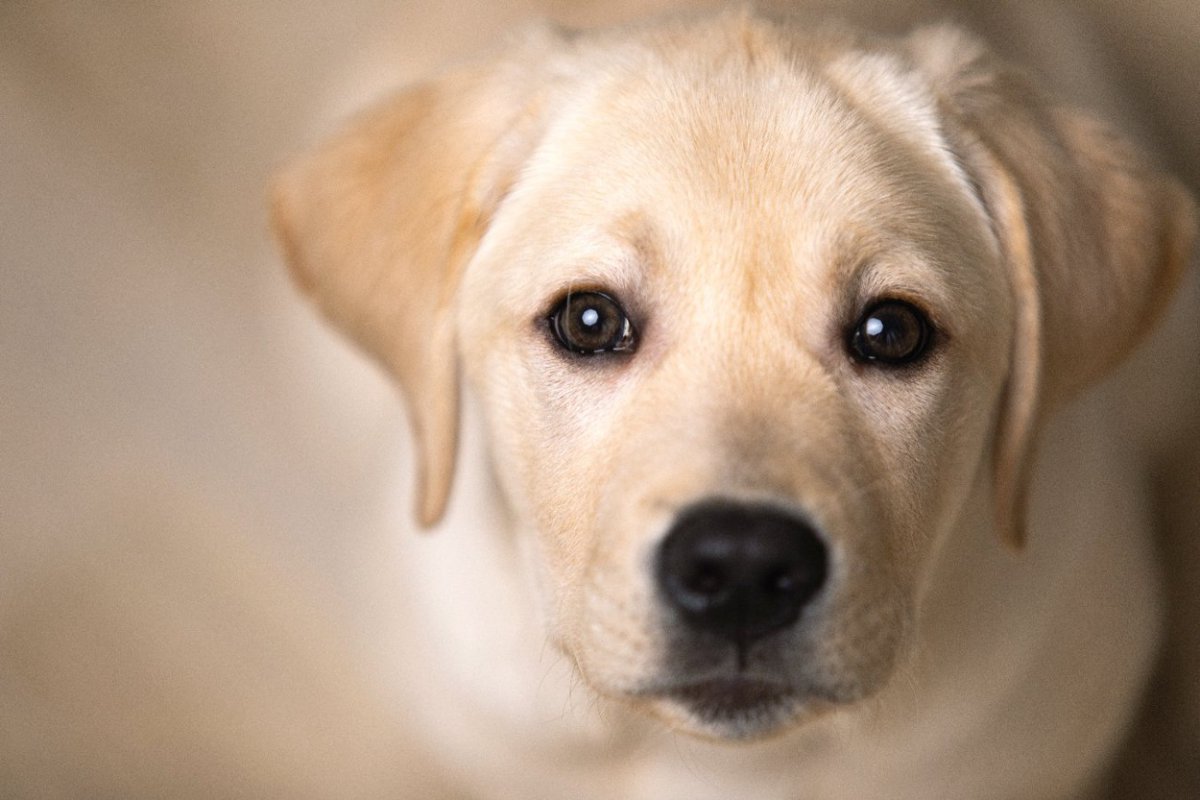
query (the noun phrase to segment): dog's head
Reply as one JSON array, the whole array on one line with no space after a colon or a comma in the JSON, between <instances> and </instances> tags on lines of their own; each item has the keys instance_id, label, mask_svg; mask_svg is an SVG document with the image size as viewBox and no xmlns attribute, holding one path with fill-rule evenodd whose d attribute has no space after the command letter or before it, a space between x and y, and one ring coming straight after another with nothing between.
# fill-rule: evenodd
<instances>
[{"instance_id":1,"label":"dog's head","mask_svg":"<svg viewBox=\"0 0 1200 800\"><path fill-rule=\"evenodd\" d=\"M276 223L294 273L332 319L396 374L407 399L420 457L419 517L433 525L443 512L453 475L460 382L481 399L495 472L538 570L551 635L597 691L645 706L686 729L727 738L766 734L814 712L861 699L881 687L915 639L915 610L938 545L975 505L991 504L1000 536L1019 544L1021 493L1033 435L1045 410L1117 362L1149 324L1187 257L1194 225L1190 201L1178 187L1147 170L1129 148L1083 117L1052 107L968 38L948 29L924 30L898 42L860 41L739 13L605 34L533 33L503 56L459 68L383 103L284 175L276 193Z\"/></svg>"}]
</instances>

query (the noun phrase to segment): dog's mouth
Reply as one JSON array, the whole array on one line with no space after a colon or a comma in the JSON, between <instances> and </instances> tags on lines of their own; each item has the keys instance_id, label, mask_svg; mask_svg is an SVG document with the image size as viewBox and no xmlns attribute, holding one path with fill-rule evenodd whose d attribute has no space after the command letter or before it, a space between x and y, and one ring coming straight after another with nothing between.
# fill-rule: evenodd
<instances>
[{"instance_id":1,"label":"dog's mouth","mask_svg":"<svg viewBox=\"0 0 1200 800\"><path fill-rule=\"evenodd\" d=\"M720 724L755 720L788 701L793 695L789 689L771 682L740 677L708 680L680 687L670 692L669 696L688 707L697 716L706 722Z\"/></svg>"},{"instance_id":2,"label":"dog's mouth","mask_svg":"<svg viewBox=\"0 0 1200 800\"><path fill-rule=\"evenodd\" d=\"M694 682L662 687L640 693L644 698L664 701L683 711L690 720L705 732L725 739L745 739L768 735L791 723L805 705L803 697L787 684L739 675L730 677L711 678Z\"/></svg>"}]
</instances>

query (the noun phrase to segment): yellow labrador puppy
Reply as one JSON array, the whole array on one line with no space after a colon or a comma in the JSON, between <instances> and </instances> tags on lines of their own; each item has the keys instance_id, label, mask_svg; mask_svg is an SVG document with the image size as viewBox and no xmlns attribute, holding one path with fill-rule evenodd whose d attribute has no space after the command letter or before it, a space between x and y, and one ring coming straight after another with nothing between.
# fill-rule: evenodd
<instances>
[{"instance_id":1,"label":"yellow labrador puppy","mask_svg":"<svg viewBox=\"0 0 1200 800\"><path fill-rule=\"evenodd\" d=\"M460 67L390 98L285 173L275 191L275 223L296 278L327 315L397 376L413 422L420 525L444 529L407 544L404 568L411 641L402 670L413 734L434 757L420 767L454 798L790 799L1077 798L1097 786L1134 714L1159 642L1159 585L1135 463L1112 440L1103 399L1092 398L1048 427L1047 416L1117 364L1155 322L1188 262L1196 223L1191 199L1100 123L1051 103L971 37L944 26L885 41L737 10L588 35L538 29L496 56ZM1026 524L1034 438L1045 428L1046 450Z\"/></svg>"}]
</instances>

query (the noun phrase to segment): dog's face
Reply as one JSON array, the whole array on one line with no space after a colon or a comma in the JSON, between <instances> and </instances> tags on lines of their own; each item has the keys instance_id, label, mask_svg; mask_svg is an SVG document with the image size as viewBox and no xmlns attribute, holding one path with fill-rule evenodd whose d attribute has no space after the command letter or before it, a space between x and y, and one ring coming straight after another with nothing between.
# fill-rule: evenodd
<instances>
[{"instance_id":1,"label":"dog's face","mask_svg":"<svg viewBox=\"0 0 1200 800\"><path fill-rule=\"evenodd\" d=\"M854 103L869 102L871 87L798 72L782 60L755 65L738 58L696 75L690 50L684 64L653 64L669 76L670 95L656 82L610 79L550 130L500 210L461 282L457 332L469 379L484 401L496 470L524 528L535 537L553 635L604 693L638 697L687 725L727 735L757 732L808 708L861 697L886 678L906 638L924 563L980 471L1006 368L1012 312L997 245L967 179L920 121L877 122ZM749 582L770 581L789 569L824 573L796 579L818 582L795 618L757 636L753 609L731 610L748 618L711 626L678 607L663 569L711 571L708 580L730 583L695 601L710 607L734 587L738 555L683 555L684 564L660 567L666 540L684 514L714 501L793 517L819 543L809 555L771 555ZM721 542L683 546L706 551Z\"/></svg>"},{"instance_id":2,"label":"dog's face","mask_svg":"<svg viewBox=\"0 0 1200 800\"><path fill-rule=\"evenodd\" d=\"M1069 235L1050 231L1024 207L1036 198L982 133L951 124L932 79L918 57L873 51L836 38L807 41L788 26L731 16L559 48L541 89L513 90L531 77L508 66L501 90L474 76L451 87L452 100L412 99L366 122L285 185L278 213L292 261L330 312L397 371L408 392L425 461L425 517L435 517L449 481L457 364L484 411L494 469L537 574L550 635L597 691L646 707L683 729L719 737L758 736L878 690L919 637L917 605L939 543L980 497L1011 503L1035 415L1054 385L1012 362L1045 352L1044 338L1074 321L1043 309L1037 254L1068 262ZM1156 253L1116 267L1115 285L1147 293L1182 261L1187 203L1169 189L1170 236L1145 223L1118 250L1153 242ZM1143 327L1154 301L1127 295L1135 307L1114 326L1121 341L1080 360L1106 364ZM350 279L313 266L352 249L379 271ZM403 269L404 249L436 252L444 266ZM388 177L411 145L436 164ZM467 155L429 155L449 129L464 139ZM398 183L426 200L388 200ZM449 118L430 131L413 119ZM327 230L314 238L296 232L314 224Z\"/></svg>"}]
</instances>

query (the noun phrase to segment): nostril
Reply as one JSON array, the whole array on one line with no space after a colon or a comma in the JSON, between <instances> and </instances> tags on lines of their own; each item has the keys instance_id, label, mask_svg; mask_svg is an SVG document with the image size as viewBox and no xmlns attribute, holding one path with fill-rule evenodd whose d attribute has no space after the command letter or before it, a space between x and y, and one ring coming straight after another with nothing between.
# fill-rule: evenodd
<instances>
[{"instance_id":1,"label":"nostril","mask_svg":"<svg viewBox=\"0 0 1200 800\"><path fill-rule=\"evenodd\" d=\"M781 570L769 575L765 581L762 588L766 593L774 595L786 595L795 591L799 584L798 576L793 571L785 570Z\"/></svg>"},{"instance_id":2,"label":"nostril","mask_svg":"<svg viewBox=\"0 0 1200 800\"><path fill-rule=\"evenodd\" d=\"M682 513L664 540L659 552L658 581L666 600L690 626L735 640L740 646L793 624L805 604L819 591L825 579L827 557L823 543L806 523L783 511L764 506L753 506L714 501L695 506Z\"/></svg>"},{"instance_id":3,"label":"nostril","mask_svg":"<svg viewBox=\"0 0 1200 800\"><path fill-rule=\"evenodd\" d=\"M708 561L699 561L684 577L682 581L684 589L698 596L711 597L718 595L725 589L727 580L725 571L720 564Z\"/></svg>"}]
</instances>

